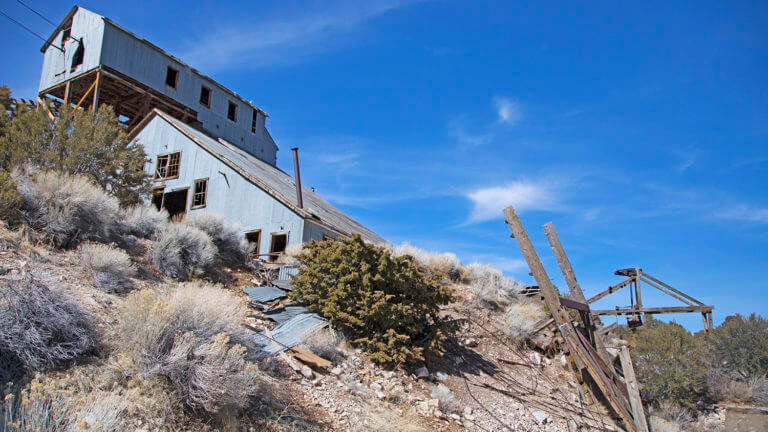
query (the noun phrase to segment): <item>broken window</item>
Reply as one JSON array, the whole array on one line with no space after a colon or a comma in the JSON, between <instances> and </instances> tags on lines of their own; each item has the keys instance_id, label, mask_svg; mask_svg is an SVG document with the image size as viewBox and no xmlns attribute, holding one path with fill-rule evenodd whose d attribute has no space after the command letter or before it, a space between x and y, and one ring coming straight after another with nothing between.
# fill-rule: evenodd
<instances>
[{"instance_id":1,"label":"broken window","mask_svg":"<svg viewBox=\"0 0 768 432\"><path fill-rule=\"evenodd\" d=\"M205 207L206 203L207 191L207 185L208 179L198 179L200 180L195 180L192 201L192 208L196 208Z\"/></svg>"},{"instance_id":2,"label":"broken window","mask_svg":"<svg viewBox=\"0 0 768 432\"><path fill-rule=\"evenodd\" d=\"M166 75L165 84L171 88L176 90L177 86L178 76L179 72L175 69L169 66L168 65Z\"/></svg>"},{"instance_id":3,"label":"broken window","mask_svg":"<svg viewBox=\"0 0 768 432\"><path fill-rule=\"evenodd\" d=\"M235 122L237 121L237 104L231 101L228 102L228 107L227 118L232 121Z\"/></svg>"},{"instance_id":4,"label":"broken window","mask_svg":"<svg viewBox=\"0 0 768 432\"><path fill-rule=\"evenodd\" d=\"M253 111L252 118L252 122L251 129L252 133L256 133L257 128L258 112L258 111L254 109Z\"/></svg>"},{"instance_id":5,"label":"broken window","mask_svg":"<svg viewBox=\"0 0 768 432\"><path fill-rule=\"evenodd\" d=\"M199 100L200 104L206 107L210 108L210 104L211 90L210 88L203 86L201 86L200 98Z\"/></svg>"},{"instance_id":6,"label":"broken window","mask_svg":"<svg viewBox=\"0 0 768 432\"><path fill-rule=\"evenodd\" d=\"M67 28L63 30L61 42L61 47L63 48L68 39L70 38L71 34L71 28Z\"/></svg>"},{"instance_id":7,"label":"broken window","mask_svg":"<svg viewBox=\"0 0 768 432\"><path fill-rule=\"evenodd\" d=\"M158 156L157 161L157 166L155 174L155 179L157 180L175 178L179 177L180 157L180 152L179 152Z\"/></svg>"},{"instance_id":8,"label":"broken window","mask_svg":"<svg viewBox=\"0 0 768 432\"><path fill-rule=\"evenodd\" d=\"M163 196L163 203L162 207L167 211L171 220L177 221L182 220L186 212L188 188L167 193Z\"/></svg>"},{"instance_id":9,"label":"broken window","mask_svg":"<svg viewBox=\"0 0 768 432\"><path fill-rule=\"evenodd\" d=\"M71 72L74 72L77 67L83 64L84 56L84 45L81 38L78 45L72 58L71 68Z\"/></svg>"},{"instance_id":10,"label":"broken window","mask_svg":"<svg viewBox=\"0 0 768 432\"><path fill-rule=\"evenodd\" d=\"M288 233L273 233L271 237L270 253L269 257L269 261L273 262L277 260L280 254L284 253L286 249L288 240Z\"/></svg>"},{"instance_id":11,"label":"broken window","mask_svg":"<svg viewBox=\"0 0 768 432\"><path fill-rule=\"evenodd\" d=\"M258 255L260 251L261 230L256 230L245 233L245 238L250 244L254 246L253 253Z\"/></svg>"}]
</instances>

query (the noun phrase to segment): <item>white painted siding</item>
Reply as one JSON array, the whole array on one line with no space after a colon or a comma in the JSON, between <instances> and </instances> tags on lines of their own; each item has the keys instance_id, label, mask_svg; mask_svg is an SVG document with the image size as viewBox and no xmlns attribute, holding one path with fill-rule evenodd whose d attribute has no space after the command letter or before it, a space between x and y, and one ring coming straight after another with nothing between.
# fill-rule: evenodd
<instances>
[{"instance_id":1,"label":"white painted siding","mask_svg":"<svg viewBox=\"0 0 768 432\"><path fill-rule=\"evenodd\" d=\"M265 129L264 113L258 113L256 133L251 132L253 108L233 95L223 90L212 81L197 73L191 68L111 24L106 22L101 60L102 64L112 68L197 111L198 119L209 132L221 137L266 162L276 165L276 145ZM165 84L168 65L179 71L179 75L176 90ZM211 89L210 108L200 104L200 92L203 85ZM238 105L236 123L227 118L228 105L230 101Z\"/></svg>"},{"instance_id":2,"label":"white painted siding","mask_svg":"<svg viewBox=\"0 0 768 432\"><path fill-rule=\"evenodd\" d=\"M259 253L269 253L271 233L289 232L288 246L300 244L304 237L304 219L192 141L159 116L152 119L137 135L133 141L143 145L151 161L147 164L146 172L154 173L158 155L181 151L180 178L155 183L155 186L165 186L166 191L189 188L187 207L188 214L196 212L210 212L224 215L228 222L241 224L243 232L261 229L263 234ZM208 177L208 190L206 208L190 210L194 180Z\"/></svg>"},{"instance_id":3,"label":"white painted siding","mask_svg":"<svg viewBox=\"0 0 768 432\"><path fill-rule=\"evenodd\" d=\"M39 87L39 91L47 89L99 66L100 62L102 43L102 39L105 24L103 18L99 15L80 8L73 16L72 20L71 37L65 44L63 53L56 47L61 47L62 31L55 37L53 42L44 53L43 68ZM79 44L78 39L82 39L84 50L83 64L77 67L74 71L70 71L73 56Z\"/></svg>"},{"instance_id":4,"label":"white painted siding","mask_svg":"<svg viewBox=\"0 0 768 432\"><path fill-rule=\"evenodd\" d=\"M304 226L304 232L303 241L306 242L313 240L322 240L325 235L335 239L339 238L339 234L332 231L309 221L305 221Z\"/></svg>"}]
</instances>

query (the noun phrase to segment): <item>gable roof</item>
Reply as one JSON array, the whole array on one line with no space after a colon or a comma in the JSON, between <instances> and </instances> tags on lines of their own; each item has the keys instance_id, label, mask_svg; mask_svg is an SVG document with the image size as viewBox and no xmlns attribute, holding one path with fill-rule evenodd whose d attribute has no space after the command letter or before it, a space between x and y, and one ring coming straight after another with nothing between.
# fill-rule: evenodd
<instances>
[{"instance_id":1,"label":"gable roof","mask_svg":"<svg viewBox=\"0 0 768 432\"><path fill-rule=\"evenodd\" d=\"M361 235L364 240L377 244L385 243L385 240L326 201L310 189L302 186L303 208L298 207L295 182L293 178L284 172L220 138L215 138L202 131L182 122L155 108L131 133L129 137L131 139L150 122L156 119L167 122L190 140L230 167L252 183L267 193L306 220L346 236L356 233Z\"/></svg>"}]
</instances>

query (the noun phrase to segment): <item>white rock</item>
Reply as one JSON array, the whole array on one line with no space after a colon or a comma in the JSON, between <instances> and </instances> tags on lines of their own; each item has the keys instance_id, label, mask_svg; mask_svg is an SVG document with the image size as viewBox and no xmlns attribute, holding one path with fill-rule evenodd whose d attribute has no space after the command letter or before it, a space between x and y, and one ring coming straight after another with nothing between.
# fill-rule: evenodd
<instances>
[{"instance_id":1,"label":"white rock","mask_svg":"<svg viewBox=\"0 0 768 432\"><path fill-rule=\"evenodd\" d=\"M372 382L369 387L373 390L376 391L380 391L383 389L382 385L377 382Z\"/></svg>"},{"instance_id":2,"label":"white rock","mask_svg":"<svg viewBox=\"0 0 768 432\"><path fill-rule=\"evenodd\" d=\"M342 373L342 369L338 366L331 369L330 373L336 376L338 376Z\"/></svg>"},{"instance_id":3,"label":"white rock","mask_svg":"<svg viewBox=\"0 0 768 432\"><path fill-rule=\"evenodd\" d=\"M385 394L380 390L376 390L375 393L378 399L383 399L385 398Z\"/></svg>"},{"instance_id":4,"label":"white rock","mask_svg":"<svg viewBox=\"0 0 768 432\"><path fill-rule=\"evenodd\" d=\"M312 371L307 365L301 367L300 372L304 377L308 379L312 379L314 377L314 373Z\"/></svg>"},{"instance_id":5,"label":"white rock","mask_svg":"<svg viewBox=\"0 0 768 432\"><path fill-rule=\"evenodd\" d=\"M435 376L437 380L442 381L446 380L448 377L448 375L443 372L439 371L437 372L436 372Z\"/></svg>"},{"instance_id":6,"label":"white rock","mask_svg":"<svg viewBox=\"0 0 768 432\"><path fill-rule=\"evenodd\" d=\"M537 352L533 352L529 354L529 360L534 364L537 366L541 366L542 360L542 356Z\"/></svg>"},{"instance_id":7,"label":"white rock","mask_svg":"<svg viewBox=\"0 0 768 432\"><path fill-rule=\"evenodd\" d=\"M533 410L531 413L532 415L536 420L539 425L541 425L545 424L549 420L549 416L546 412L539 410Z\"/></svg>"}]
</instances>

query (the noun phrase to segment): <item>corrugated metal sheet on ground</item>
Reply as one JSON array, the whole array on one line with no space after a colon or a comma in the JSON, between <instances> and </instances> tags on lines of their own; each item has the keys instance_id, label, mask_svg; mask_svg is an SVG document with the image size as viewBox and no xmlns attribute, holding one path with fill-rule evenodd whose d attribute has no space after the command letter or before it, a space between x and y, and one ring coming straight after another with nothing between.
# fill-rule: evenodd
<instances>
[{"instance_id":1,"label":"corrugated metal sheet on ground","mask_svg":"<svg viewBox=\"0 0 768 432\"><path fill-rule=\"evenodd\" d=\"M290 280L276 280L271 283L275 286L283 290L291 291L293 290L292 283Z\"/></svg>"},{"instance_id":2,"label":"corrugated metal sheet on ground","mask_svg":"<svg viewBox=\"0 0 768 432\"><path fill-rule=\"evenodd\" d=\"M279 271L278 280L290 280L291 277L297 274L298 274L299 268L296 266L280 266Z\"/></svg>"},{"instance_id":3,"label":"corrugated metal sheet on ground","mask_svg":"<svg viewBox=\"0 0 768 432\"><path fill-rule=\"evenodd\" d=\"M254 301L259 302L268 302L277 299L281 298L286 297L286 292L281 289L275 287L269 286L263 286L259 287L248 287L242 290Z\"/></svg>"},{"instance_id":4,"label":"corrugated metal sheet on ground","mask_svg":"<svg viewBox=\"0 0 768 432\"><path fill-rule=\"evenodd\" d=\"M264 312L264 316L280 324L284 322L289 320L294 317L301 314L310 312L307 308L299 306L286 306L273 310Z\"/></svg>"},{"instance_id":5,"label":"corrugated metal sheet on ground","mask_svg":"<svg viewBox=\"0 0 768 432\"><path fill-rule=\"evenodd\" d=\"M317 314L311 313L304 313L296 316L280 324L271 330L272 338L278 343L273 343L264 332L257 333L253 335L254 343L263 348L259 355L260 357L268 356L300 344L304 339L318 330L327 326L328 322Z\"/></svg>"}]
</instances>

